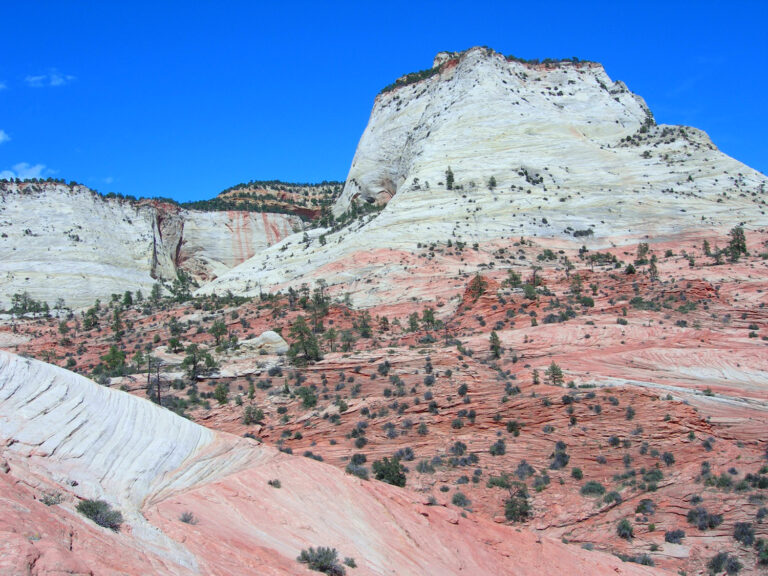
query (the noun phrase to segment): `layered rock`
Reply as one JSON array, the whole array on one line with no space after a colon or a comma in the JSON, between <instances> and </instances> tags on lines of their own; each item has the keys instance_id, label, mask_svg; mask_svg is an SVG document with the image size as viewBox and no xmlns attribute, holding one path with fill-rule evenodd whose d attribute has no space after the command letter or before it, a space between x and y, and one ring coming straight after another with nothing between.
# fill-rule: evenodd
<instances>
[{"instance_id":1,"label":"layered rock","mask_svg":"<svg viewBox=\"0 0 768 576\"><path fill-rule=\"evenodd\" d=\"M656 125L644 101L621 82L613 82L599 64L569 62L535 65L512 61L484 48L475 48L461 54L442 54L435 69L380 94L359 144L343 192L333 209L338 217L356 205L386 205L383 211L339 232L317 231L315 238L324 233L324 242L302 242L298 236L236 268L202 290L208 292L228 289L256 293L257 287L322 276L331 283L369 276L372 270L362 252L402 250L412 253L418 243L479 242L519 236L554 238L559 244L586 243L590 248L647 239L652 241L703 228L725 230L742 223L749 227L765 226L766 177L717 150L705 133L693 128ZM372 304L381 300L375 292L387 289L385 282L353 289L356 304ZM406 269L390 261L386 275L403 274ZM343 271L332 264L344 261Z\"/></svg>"},{"instance_id":2,"label":"layered rock","mask_svg":"<svg viewBox=\"0 0 768 576\"><path fill-rule=\"evenodd\" d=\"M245 212L241 211L207 212L182 210L181 214L184 224L183 236L179 249L177 263L201 281L211 280L256 255L269 246L302 228L299 217L276 213Z\"/></svg>"},{"instance_id":3,"label":"layered rock","mask_svg":"<svg viewBox=\"0 0 768 576\"><path fill-rule=\"evenodd\" d=\"M363 482L329 466L309 459L284 455L250 441L204 429L142 399L103 387L59 368L0 352L0 433L5 487L7 475L14 479L1 502L2 566L7 573L44 573L35 567L42 555L48 567L56 557L73 572L144 574L150 565L152 574L309 574L295 559L302 548L329 544L357 561L356 574L422 574L435 570L442 574L528 574L569 572L600 574L652 574L654 569L626 564L611 556L594 553L472 517L462 518L455 509L421 506L409 492L376 482ZM120 508L128 521L118 535L97 527L73 511L78 498L101 498ZM36 489L57 489L61 501L47 508L32 499ZM186 511L197 521L187 523L177 520ZM282 488L269 487L268 480L280 479ZM119 568L109 547L121 553ZM36 537L18 538L32 529Z\"/></svg>"},{"instance_id":4,"label":"layered rock","mask_svg":"<svg viewBox=\"0 0 768 576\"><path fill-rule=\"evenodd\" d=\"M0 308L7 307L13 294L26 291L35 299L47 301L51 307L58 298L63 298L68 305L78 307L126 290L142 290L146 296L156 280L173 280L179 267L188 271L198 280L208 280L241 263L300 227L300 219L293 216L244 212L220 212L208 213L181 209L177 206L160 202L139 202L103 197L82 186L71 186L55 183L2 183L0 187Z\"/></svg>"}]
</instances>

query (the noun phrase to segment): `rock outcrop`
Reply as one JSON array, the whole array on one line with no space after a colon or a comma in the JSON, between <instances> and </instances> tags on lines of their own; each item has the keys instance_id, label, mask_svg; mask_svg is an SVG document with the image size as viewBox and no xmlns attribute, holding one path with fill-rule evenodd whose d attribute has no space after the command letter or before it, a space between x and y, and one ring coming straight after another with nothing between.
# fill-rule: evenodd
<instances>
[{"instance_id":1,"label":"rock outcrop","mask_svg":"<svg viewBox=\"0 0 768 576\"><path fill-rule=\"evenodd\" d=\"M429 74L409 76L377 97L367 128L358 146L343 192L333 209L337 217L361 206L386 206L378 215L363 216L355 225L336 232L320 230L306 242L297 235L223 275L202 292L229 290L252 293L261 287L323 276L330 284L368 276L374 271L364 252L403 250L412 254L418 243L481 242L518 236L553 238L560 244L586 244L590 248L647 239L651 242L703 227L725 231L738 223L754 228L767 224L765 192L767 177L718 151L706 135L695 128L656 125L643 99L629 91L624 83L612 81L600 64L568 62L534 65L517 62L482 47L460 54L442 54ZM382 300L375 293L388 289L385 282L353 289L355 304L372 304ZM404 268L389 260L385 276L404 273Z\"/></svg>"},{"instance_id":2,"label":"rock outcrop","mask_svg":"<svg viewBox=\"0 0 768 576\"><path fill-rule=\"evenodd\" d=\"M34 299L47 301L51 307L58 298L63 298L69 306L79 307L127 290L142 290L146 296L156 280L173 280L179 267L200 281L210 280L300 228L300 218L293 216L232 211L209 213L182 209L175 205L156 201L133 201L103 197L85 187L51 183L2 183L0 187L0 308L8 307L12 294L27 291Z\"/></svg>"},{"instance_id":3,"label":"rock outcrop","mask_svg":"<svg viewBox=\"0 0 768 576\"><path fill-rule=\"evenodd\" d=\"M421 506L410 492L376 482L364 482L312 459L288 456L249 440L207 430L137 397L108 389L59 368L0 352L0 428L3 494L0 509L4 573L45 574L41 566L67 565L71 573L176 574L297 574L310 572L294 560L302 548L321 545L333 546L356 561L355 574L422 574L435 571L441 574L535 574L546 573L639 574L660 573L650 568L623 564L617 558L579 548L472 517L462 517L454 508ZM119 534L97 527L73 510L80 498L100 498L121 509L127 521ZM55 490L57 497L47 506L34 498ZM183 512L192 513L187 523L178 520Z\"/></svg>"}]
</instances>

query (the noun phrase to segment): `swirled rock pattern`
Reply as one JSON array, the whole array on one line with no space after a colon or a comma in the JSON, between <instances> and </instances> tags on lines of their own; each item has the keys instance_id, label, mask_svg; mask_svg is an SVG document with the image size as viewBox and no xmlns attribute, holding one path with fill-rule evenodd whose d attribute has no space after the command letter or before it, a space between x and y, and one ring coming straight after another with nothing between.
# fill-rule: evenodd
<instances>
[{"instance_id":1,"label":"swirled rock pattern","mask_svg":"<svg viewBox=\"0 0 768 576\"><path fill-rule=\"evenodd\" d=\"M654 569L621 563L616 557L586 551L474 517L463 517L454 510L440 506L425 507L413 493L376 482L364 482L330 466L310 459L284 455L248 440L207 430L137 397L98 386L89 380L43 363L0 352L0 436L3 440L0 511L3 574L243 574L309 574L295 559L302 548L330 544L357 561L353 574L526 574L574 571L597 574L652 574ZM102 498L122 510L127 520L119 534L97 527L73 511L79 498ZM56 491L61 501L47 507L35 497ZM193 513L191 524L177 520L184 511ZM282 482L276 489L267 483L275 478Z\"/></svg>"}]
</instances>

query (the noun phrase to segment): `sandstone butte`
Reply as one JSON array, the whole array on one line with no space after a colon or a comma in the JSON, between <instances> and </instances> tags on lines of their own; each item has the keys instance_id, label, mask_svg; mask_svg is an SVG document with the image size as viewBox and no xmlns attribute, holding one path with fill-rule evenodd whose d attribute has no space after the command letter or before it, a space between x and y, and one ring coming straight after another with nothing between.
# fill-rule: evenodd
<instances>
[{"instance_id":1,"label":"sandstone butte","mask_svg":"<svg viewBox=\"0 0 768 576\"><path fill-rule=\"evenodd\" d=\"M1 574L311 574L296 558L302 549L327 545L356 561L346 574L707 573L713 557L722 552L745 574L760 574L766 567L768 362L766 177L719 152L702 132L689 127L657 126L644 102L593 62L521 63L477 47L464 53L440 53L429 73L405 76L378 96L343 190L331 209L337 220L290 235L294 217L236 211L205 213L144 201L133 203L96 196L86 189L47 184L4 185L1 246L19 269L1 286L4 299L25 288L36 298L63 298L74 308L103 299L87 311L56 310L53 317L5 316L1 328L0 379L3 503ZM72 272L84 258L93 263L94 282L85 273L75 298L51 264L62 234L88 219L93 237L60 249ZM108 293L141 289L146 297L155 281L171 279L179 269L188 272L200 285L193 297L122 303ZM78 500L104 498L126 517L120 533L101 528L74 510ZM99 247L126 242L97 232L110 224L135 246L133 255L106 272ZM315 329L321 359L292 358L301 316ZM375 480L373 463L396 456L405 466L405 488ZM30 207L28 195L59 218L51 230L16 225ZM505 505L523 489L531 510L521 517L505 516ZM211 356L214 365L190 371L190 345ZM233 249L246 228L257 238L251 248ZM150 380L139 350L156 359ZM628 539L616 532L622 520L632 527ZM734 240L734 229L744 231L745 251ZM184 512L193 513L196 524L179 521ZM233 233L233 221L250 221ZM37 252L35 239L50 243Z\"/></svg>"}]
</instances>

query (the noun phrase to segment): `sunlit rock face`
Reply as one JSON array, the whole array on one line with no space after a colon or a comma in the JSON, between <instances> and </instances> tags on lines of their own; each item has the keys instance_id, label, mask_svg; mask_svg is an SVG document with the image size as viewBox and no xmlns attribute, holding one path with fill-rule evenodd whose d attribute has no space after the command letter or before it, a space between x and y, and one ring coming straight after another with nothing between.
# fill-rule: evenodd
<instances>
[{"instance_id":1,"label":"sunlit rock face","mask_svg":"<svg viewBox=\"0 0 768 576\"><path fill-rule=\"evenodd\" d=\"M727 230L738 223L757 228L768 223L765 213L766 176L719 152L707 136L695 128L657 125L642 98L630 92L624 82L612 81L599 63L569 62L533 65L512 61L483 47L458 54L440 52L431 71L400 80L402 84L377 95L367 128L361 137L343 192L332 209L337 216L367 208L385 208L338 232L318 230L307 238L295 236L263 252L203 288L202 292L231 290L253 294L266 287L293 284L322 277L333 285L363 279L372 281L350 287L356 304L373 304L382 300L378 293L396 289L391 280L406 269L389 251L413 252L419 243L480 242L524 236L553 239L562 244L586 244L590 249L642 239L651 242L701 228Z\"/></svg>"},{"instance_id":2,"label":"sunlit rock face","mask_svg":"<svg viewBox=\"0 0 768 576\"><path fill-rule=\"evenodd\" d=\"M200 282L209 280L246 260L300 227L300 219L294 216L245 212L204 212L185 210L171 204L151 201L139 202L103 197L84 187L53 183L2 183L0 187L0 308L7 307L13 294L27 291L33 298L53 304L62 297L67 305L77 307L91 304L97 298L108 298L113 293L141 290L146 296L156 280L174 280L178 268L184 269Z\"/></svg>"},{"instance_id":3,"label":"sunlit rock face","mask_svg":"<svg viewBox=\"0 0 768 576\"><path fill-rule=\"evenodd\" d=\"M148 401L98 385L82 377L43 363L0 351L0 484L3 488L0 555L2 574L153 574L172 575L213 574L272 575L311 574L295 559L303 548L328 544L356 560L355 574L424 574L435 568L441 574L520 574L561 573L570 569L592 574L649 574L643 567L624 567L619 559L606 554L592 553L488 520L461 517L457 510L441 506L426 507L415 493L379 482L365 482L329 465L299 456L288 456L254 441L208 430ZM76 511L77 501L102 498L124 515L120 533L101 528ZM38 500L42 494L57 494L57 503L47 506ZM281 489L270 487L268 480L281 479ZM178 520L184 512L192 515L190 523Z\"/></svg>"}]
</instances>

